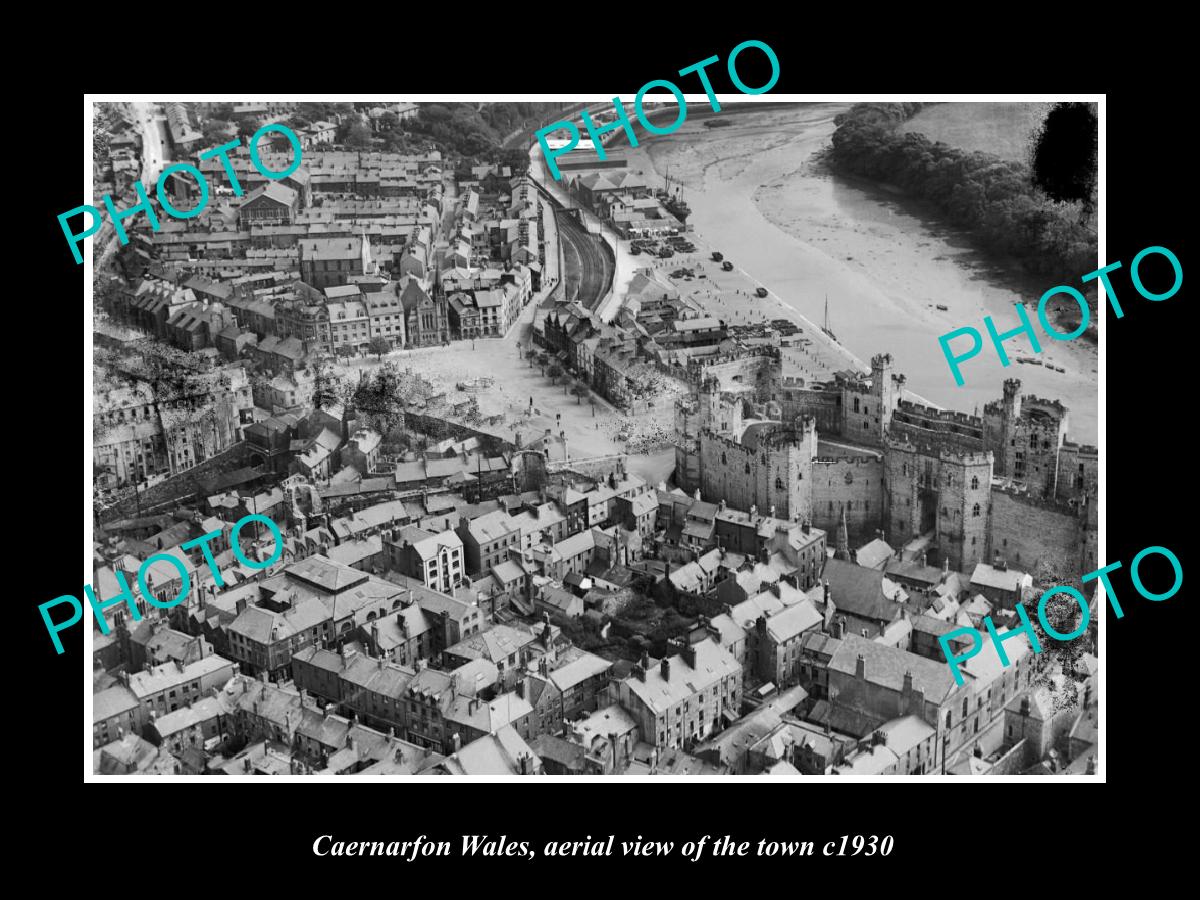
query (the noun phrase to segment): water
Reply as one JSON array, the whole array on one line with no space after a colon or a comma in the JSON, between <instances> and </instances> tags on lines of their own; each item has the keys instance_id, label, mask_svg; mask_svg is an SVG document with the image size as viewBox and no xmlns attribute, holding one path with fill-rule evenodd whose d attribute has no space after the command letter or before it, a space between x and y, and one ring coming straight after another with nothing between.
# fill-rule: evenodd
<instances>
[{"instance_id":1,"label":"water","mask_svg":"<svg viewBox=\"0 0 1200 900\"><path fill-rule=\"evenodd\" d=\"M825 295L829 297L830 326L841 342L862 360L882 351L891 353L913 392L941 406L974 413L1001 396L1004 378L1020 377L1026 394L1062 400L1070 409L1069 437L1079 442L1096 444L1098 391L1096 348L1082 341L1053 342L1039 332L1043 353L1034 355L1026 339L1005 342L1012 364L1003 368L987 340L981 319L990 313L1002 332L1018 324L1013 303L1033 299L1052 285L1032 282L971 250L967 237L883 189L830 176L812 164L812 154L828 145L835 115L848 107L837 104L800 104L785 109L731 114L732 127L712 130L688 123L677 133L631 150L631 167L669 173L684 183L695 229L813 322L823 322ZM938 335L969 325L985 334L985 351L962 366L966 385L957 387L937 341ZM1067 372L1016 363L1017 356L1031 356Z\"/></svg>"}]
</instances>

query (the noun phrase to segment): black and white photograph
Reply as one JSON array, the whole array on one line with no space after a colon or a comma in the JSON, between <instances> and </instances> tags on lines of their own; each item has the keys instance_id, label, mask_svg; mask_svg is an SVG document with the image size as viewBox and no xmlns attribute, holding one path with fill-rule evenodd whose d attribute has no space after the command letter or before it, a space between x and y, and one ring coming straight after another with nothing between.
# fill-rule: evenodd
<instances>
[{"instance_id":1,"label":"black and white photograph","mask_svg":"<svg viewBox=\"0 0 1200 900\"><path fill-rule=\"evenodd\" d=\"M1105 365L1098 330L1115 292L1128 311L1169 295L1176 256L1152 242L1102 279L1104 95L799 96L757 88L701 93L694 75L615 100L542 95L315 95L268 98L89 94L91 198L61 217L63 258L90 282L90 584L73 597L37 596L48 645L86 634L92 743L87 777L476 778L764 778L803 781L1102 776L1100 621L1113 622L1102 553ZM1174 558L1140 563L1161 597Z\"/></svg>"}]
</instances>

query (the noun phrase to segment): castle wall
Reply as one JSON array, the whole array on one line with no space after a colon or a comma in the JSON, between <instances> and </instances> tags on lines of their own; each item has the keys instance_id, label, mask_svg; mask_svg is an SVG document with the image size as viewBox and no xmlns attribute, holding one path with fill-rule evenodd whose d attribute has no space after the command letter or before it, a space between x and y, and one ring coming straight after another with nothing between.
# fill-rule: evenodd
<instances>
[{"instance_id":1,"label":"castle wall","mask_svg":"<svg viewBox=\"0 0 1200 900\"><path fill-rule=\"evenodd\" d=\"M1070 443L1064 443L1059 456L1059 474L1056 486L1056 497L1061 500L1077 499L1085 493L1093 497L1098 496L1098 452L1095 447Z\"/></svg>"},{"instance_id":2,"label":"castle wall","mask_svg":"<svg viewBox=\"0 0 1200 900\"><path fill-rule=\"evenodd\" d=\"M842 426L841 395L840 391L828 391L799 387L785 379L773 398L780 404L783 421L793 421L798 417L805 416L815 418L819 434L827 435L840 435Z\"/></svg>"},{"instance_id":3,"label":"castle wall","mask_svg":"<svg viewBox=\"0 0 1200 900\"><path fill-rule=\"evenodd\" d=\"M1012 567L1033 573L1041 561L1048 563L1064 578L1074 580L1093 570L1095 566L1085 567L1081 550L1085 544L1078 515L1064 504L1050 502L993 488L989 556L998 552Z\"/></svg>"},{"instance_id":4,"label":"castle wall","mask_svg":"<svg viewBox=\"0 0 1200 900\"><path fill-rule=\"evenodd\" d=\"M778 354L768 352L760 354L746 355L738 357L711 357L688 362L687 378L695 384L713 377L718 380L721 390L735 392L752 391L757 399L764 400L770 399L770 389L772 381L779 369Z\"/></svg>"},{"instance_id":5,"label":"castle wall","mask_svg":"<svg viewBox=\"0 0 1200 900\"><path fill-rule=\"evenodd\" d=\"M768 515L772 506L778 518L806 517L812 515L812 462L816 449L816 430L810 426L796 431L781 427L782 435L760 435L756 450L706 430L700 436L700 475L702 496L713 502L724 500L732 508L748 511L755 506L761 514Z\"/></svg>"},{"instance_id":6,"label":"castle wall","mask_svg":"<svg viewBox=\"0 0 1200 900\"><path fill-rule=\"evenodd\" d=\"M934 409L902 400L893 414L891 424L891 434L917 444L934 444L940 447L968 452L977 452L984 449L984 422L979 418L962 413Z\"/></svg>"},{"instance_id":7,"label":"castle wall","mask_svg":"<svg viewBox=\"0 0 1200 900\"><path fill-rule=\"evenodd\" d=\"M700 464L702 497L712 502L723 500L732 508L748 511L752 505L756 505L757 475L754 452L730 439L707 431L700 436Z\"/></svg>"},{"instance_id":8,"label":"castle wall","mask_svg":"<svg viewBox=\"0 0 1200 900\"><path fill-rule=\"evenodd\" d=\"M854 457L815 461L813 468L812 520L815 525L830 534L836 534L841 520L842 507L845 506L847 526L852 546L856 545L864 538L869 540L877 529L885 527L884 482L884 462L874 457Z\"/></svg>"}]
</instances>

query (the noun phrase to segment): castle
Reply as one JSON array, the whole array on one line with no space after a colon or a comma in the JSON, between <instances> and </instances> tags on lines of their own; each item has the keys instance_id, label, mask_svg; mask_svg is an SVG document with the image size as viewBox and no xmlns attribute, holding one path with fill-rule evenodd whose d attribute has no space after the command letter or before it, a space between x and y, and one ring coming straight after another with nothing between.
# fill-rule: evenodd
<instances>
[{"instance_id":1,"label":"castle","mask_svg":"<svg viewBox=\"0 0 1200 900\"><path fill-rule=\"evenodd\" d=\"M1066 578L1096 569L1098 454L1096 448L1067 442L1068 411L1060 402L1022 396L1018 379L1005 381L1003 399L987 404L982 417L927 407L903 398L905 377L894 372L890 354L875 355L869 376L839 372L832 382L812 383L782 373L782 357L758 354L706 370L694 394L675 403L676 481L683 490L742 509L774 509L773 516L812 523L832 533L845 521L850 535L869 538L880 532L894 548L926 535L926 561L969 573L977 563L1001 560L1031 572L1042 561L1053 566Z\"/></svg>"}]
</instances>

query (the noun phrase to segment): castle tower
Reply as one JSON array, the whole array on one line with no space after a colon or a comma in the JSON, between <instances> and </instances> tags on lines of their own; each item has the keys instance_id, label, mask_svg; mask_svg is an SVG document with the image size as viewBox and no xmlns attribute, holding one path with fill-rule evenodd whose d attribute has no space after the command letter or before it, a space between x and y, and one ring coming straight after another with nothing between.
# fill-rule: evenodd
<instances>
[{"instance_id":1,"label":"castle tower","mask_svg":"<svg viewBox=\"0 0 1200 900\"><path fill-rule=\"evenodd\" d=\"M1021 412L1021 379L1011 378L1005 380L1003 384L1003 415L1009 420L1014 421L1020 418Z\"/></svg>"},{"instance_id":2,"label":"castle tower","mask_svg":"<svg viewBox=\"0 0 1200 900\"><path fill-rule=\"evenodd\" d=\"M903 441L889 440L885 442L884 491L885 516L884 525L893 545L899 547L933 527L931 522L923 522L923 507L921 486L922 460L915 447Z\"/></svg>"},{"instance_id":3,"label":"castle tower","mask_svg":"<svg viewBox=\"0 0 1200 900\"><path fill-rule=\"evenodd\" d=\"M955 570L969 573L978 563L988 561L987 551L991 503L991 482L994 458L990 451L982 453L961 453L943 450L939 455L937 478L937 499L936 536L939 550Z\"/></svg>"},{"instance_id":4,"label":"castle tower","mask_svg":"<svg viewBox=\"0 0 1200 900\"><path fill-rule=\"evenodd\" d=\"M772 501L781 517L801 520L813 517L813 464L817 454L817 429L815 417L797 417L792 431L793 441L787 448L786 471L774 474ZM785 491L778 491L779 481L786 487Z\"/></svg>"},{"instance_id":5,"label":"castle tower","mask_svg":"<svg viewBox=\"0 0 1200 900\"><path fill-rule=\"evenodd\" d=\"M891 354L877 354L871 359L872 375L872 393L878 400L878 434L881 436L887 432L891 417L898 404L904 382L904 377L895 375L893 371L894 363Z\"/></svg>"}]
</instances>

